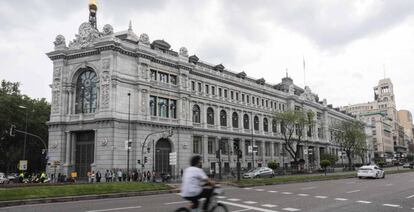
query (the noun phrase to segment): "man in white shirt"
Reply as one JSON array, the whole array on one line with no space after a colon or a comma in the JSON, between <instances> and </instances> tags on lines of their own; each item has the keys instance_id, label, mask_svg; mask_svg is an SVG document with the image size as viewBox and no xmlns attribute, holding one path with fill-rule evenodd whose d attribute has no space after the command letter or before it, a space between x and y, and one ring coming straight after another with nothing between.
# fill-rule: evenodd
<instances>
[{"instance_id":1,"label":"man in white shirt","mask_svg":"<svg viewBox=\"0 0 414 212\"><path fill-rule=\"evenodd\" d=\"M193 203L192 207L193 209L198 208L199 202L198 200L202 198L207 198L203 206L203 211L207 211L209 202L213 192L213 188L203 188L202 185L207 185L214 186L214 182L210 180L201 168L202 165L201 160L201 156L196 155L191 158L191 166L185 169L183 175L183 180L181 188L181 196L186 199Z\"/></svg>"}]
</instances>

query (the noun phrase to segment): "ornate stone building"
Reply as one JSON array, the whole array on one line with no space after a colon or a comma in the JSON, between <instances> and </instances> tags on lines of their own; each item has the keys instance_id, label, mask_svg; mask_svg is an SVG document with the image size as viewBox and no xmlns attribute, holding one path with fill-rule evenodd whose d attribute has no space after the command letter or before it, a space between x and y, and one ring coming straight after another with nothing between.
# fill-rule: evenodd
<instances>
[{"instance_id":1,"label":"ornate stone building","mask_svg":"<svg viewBox=\"0 0 414 212\"><path fill-rule=\"evenodd\" d=\"M101 32L96 27L96 17L91 22L81 23L77 36L67 47L64 36L58 35L55 42L55 50L46 54L53 62L52 107L49 128L49 162L60 161L62 165L56 171L67 174L74 170L83 178L89 170L126 169L128 154L125 144L129 137L131 142L129 162L129 169L141 169L141 164L146 162L144 169L177 174L182 169L188 166L190 155L202 154L204 167L214 169L218 161L215 156L216 150L221 146L223 171L228 172L236 166L235 146L239 146L242 151L241 166L247 168L253 166L264 165L272 159L288 167L291 160L283 150L279 123L273 121L272 113L298 108L315 112L315 125L305 139L310 141L309 145L303 147L302 155L309 167L318 167L320 153L328 151L338 155L339 147L334 144L331 134L333 123L354 118L349 115L320 100L307 86L303 89L295 85L290 77L283 78L281 83L273 85L266 83L264 79L254 79L247 76L245 72L235 73L225 68L222 64L214 65L202 61L195 55L189 56L187 49L183 47L176 53L165 40L155 40L151 42L147 34L136 35L130 26L128 30L115 33L111 25L105 25ZM259 148L254 161L248 151L248 147L253 144ZM172 151L177 153L177 163L173 166L169 165L169 155ZM167 133L172 128L173 135Z\"/></svg>"}]
</instances>

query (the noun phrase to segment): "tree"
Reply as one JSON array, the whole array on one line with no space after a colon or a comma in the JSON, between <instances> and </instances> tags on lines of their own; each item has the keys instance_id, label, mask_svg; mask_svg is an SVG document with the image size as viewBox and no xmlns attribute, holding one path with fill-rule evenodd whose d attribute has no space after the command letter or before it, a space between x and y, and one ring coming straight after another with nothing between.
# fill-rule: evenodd
<instances>
[{"instance_id":1,"label":"tree","mask_svg":"<svg viewBox=\"0 0 414 212\"><path fill-rule=\"evenodd\" d=\"M326 160L330 161L330 165L335 165L335 164L338 160L339 159L336 155L332 154L324 153L320 155L320 160L323 161L321 160Z\"/></svg>"},{"instance_id":2,"label":"tree","mask_svg":"<svg viewBox=\"0 0 414 212\"><path fill-rule=\"evenodd\" d=\"M281 132L283 139L285 145L283 145L284 150L286 150L293 159L293 164L297 167L300 155L301 147L306 142L303 138L307 129L314 123L314 113L310 111L309 112L305 112L301 110L289 110L289 111L274 113L274 119L281 124Z\"/></svg>"},{"instance_id":3,"label":"tree","mask_svg":"<svg viewBox=\"0 0 414 212\"><path fill-rule=\"evenodd\" d=\"M363 155L366 148L366 136L364 132L364 126L362 122L356 121L343 121L337 127L336 136L340 145L345 152L347 156L348 160L348 167L351 168L354 155Z\"/></svg>"},{"instance_id":4,"label":"tree","mask_svg":"<svg viewBox=\"0 0 414 212\"><path fill-rule=\"evenodd\" d=\"M278 163L275 161L269 161L267 165L269 168L274 170L278 168Z\"/></svg>"},{"instance_id":5,"label":"tree","mask_svg":"<svg viewBox=\"0 0 414 212\"><path fill-rule=\"evenodd\" d=\"M19 89L20 83L16 82L9 82L2 79L0 87L0 168L0 172L17 172L17 167L18 161L22 159L23 153L23 148L24 134L17 132L15 136L10 136L9 132L11 124L15 125L17 130L24 131L25 127L26 115L26 110L18 107L24 105L27 109L28 121L27 132L40 136L43 140L47 141L48 135L48 128L46 123L49 119L50 113L50 104L44 99L31 99L30 97L21 94ZM28 161L28 167L30 172L36 172L44 169L45 155L42 155L43 144L35 138L27 135L26 150L26 158Z\"/></svg>"},{"instance_id":6,"label":"tree","mask_svg":"<svg viewBox=\"0 0 414 212\"><path fill-rule=\"evenodd\" d=\"M331 162L330 161L325 159L326 160L321 160L320 162L320 166L324 169L325 175L326 177L327 167L331 165Z\"/></svg>"}]
</instances>

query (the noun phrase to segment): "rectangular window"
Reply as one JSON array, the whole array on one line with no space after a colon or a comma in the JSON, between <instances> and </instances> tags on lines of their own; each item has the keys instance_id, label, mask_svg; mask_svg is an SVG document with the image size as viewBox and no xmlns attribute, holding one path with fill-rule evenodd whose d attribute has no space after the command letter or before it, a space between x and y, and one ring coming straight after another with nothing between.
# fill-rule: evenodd
<instances>
[{"instance_id":1,"label":"rectangular window","mask_svg":"<svg viewBox=\"0 0 414 212\"><path fill-rule=\"evenodd\" d=\"M158 72L159 80L159 81L164 83L168 83L168 74L162 72Z\"/></svg>"},{"instance_id":2,"label":"rectangular window","mask_svg":"<svg viewBox=\"0 0 414 212\"><path fill-rule=\"evenodd\" d=\"M255 97L253 95L251 99L252 99L252 103L254 106L255 102Z\"/></svg>"},{"instance_id":3,"label":"rectangular window","mask_svg":"<svg viewBox=\"0 0 414 212\"><path fill-rule=\"evenodd\" d=\"M273 143L274 152L274 156L279 156L280 154L279 143Z\"/></svg>"},{"instance_id":4,"label":"rectangular window","mask_svg":"<svg viewBox=\"0 0 414 212\"><path fill-rule=\"evenodd\" d=\"M246 95L247 104L248 103L250 103L250 100L249 95Z\"/></svg>"},{"instance_id":5,"label":"rectangular window","mask_svg":"<svg viewBox=\"0 0 414 212\"><path fill-rule=\"evenodd\" d=\"M198 136L194 136L193 139L193 153L196 154L202 154L202 137Z\"/></svg>"},{"instance_id":6,"label":"rectangular window","mask_svg":"<svg viewBox=\"0 0 414 212\"><path fill-rule=\"evenodd\" d=\"M245 95L243 94L241 95L242 99L243 104L245 100Z\"/></svg>"},{"instance_id":7,"label":"rectangular window","mask_svg":"<svg viewBox=\"0 0 414 212\"><path fill-rule=\"evenodd\" d=\"M211 91L212 95L216 95L215 86L211 86Z\"/></svg>"},{"instance_id":8,"label":"rectangular window","mask_svg":"<svg viewBox=\"0 0 414 212\"><path fill-rule=\"evenodd\" d=\"M222 154L227 155L229 151L228 151L229 149L228 144L229 146L228 139L221 139L220 142L220 147Z\"/></svg>"},{"instance_id":9,"label":"rectangular window","mask_svg":"<svg viewBox=\"0 0 414 212\"><path fill-rule=\"evenodd\" d=\"M200 82L198 84L198 92L202 92L202 86Z\"/></svg>"},{"instance_id":10,"label":"rectangular window","mask_svg":"<svg viewBox=\"0 0 414 212\"><path fill-rule=\"evenodd\" d=\"M208 94L209 94L209 85L205 85L205 93Z\"/></svg>"},{"instance_id":11,"label":"rectangular window","mask_svg":"<svg viewBox=\"0 0 414 212\"><path fill-rule=\"evenodd\" d=\"M245 148L244 146L245 150L245 155L249 155L251 153L248 152L248 148L250 145L250 141L249 140L245 140Z\"/></svg>"},{"instance_id":12,"label":"rectangular window","mask_svg":"<svg viewBox=\"0 0 414 212\"><path fill-rule=\"evenodd\" d=\"M155 70L151 70L151 80L155 80L153 81L157 80L157 71Z\"/></svg>"},{"instance_id":13,"label":"rectangular window","mask_svg":"<svg viewBox=\"0 0 414 212\"><path fill-rule=\"evenodd\" d=\"M268 108L268 100L265 101L266 105L266 108Z\"/></svg>"},{"instance_id":14,"label":"rectangular window","mask_svg":"<svg viewBox=\"0 0 414 212\"><path fill-rule=\"evenodd\" d=\"M264 103L264 99L262 99L262 104L260 105L264 106L265 104Z\"/></svg>"},{"instance_id":15,"label":"rectangular window","mask_svg":"<svg viewBox=\"0 0 414 212\"><path fill-rule=\"evenodd\" d=\"M236 101L240 100L239 99L239 93L236 93Z\"/></svg>"},{"instance_id":16,"label":"rectangular window","mask_svg":"<svg viewBox=\"0 0 414 212\"><path fill-rule=\"evenodd\" d=\"M219 96L220 97L222 97L222 88L218 88Z\"/></svg>"},{"instance_id":17,"label":"rectangular window","mask_svg":"<svg viewBox=\"0 0 414 212\"><path fill-rule=\"evenodd\" d=\"M230 97L233 101L234 97L234 92L232 90L230 93Z\"/></svg>"},{"instance_id":18,"label":"rectangular window","mask_svg":"<svg viewBox=\"0 0 414 212\"><path fill-rule=\"evenodd\" d=\"M208 140L208 154L215 154L215 150L216 150L215 146L216 140L214 137L209 137Z\"/></svg>"},{"instance_id":19,"label":"rectangular window","mask_svg":"<svg viewBox=\"0 0 414 212\"><path fill-rule=\"evenodd\" d=\"M195 90L195 82L193 81L191 81L191 87L194 92Z\"/></svg>"},{"instance_id":20,"label":"rectangular window","mask_svg":"<svg viewBox=\"0 0 414 212\"><path fill-rule=\"evenodd\" d=\"M173 75L170 75L170 83L174 85L177 85L177 76Z\"/></svg>"},{"instance_id":21,"label":"rectangular window","mask_svg":"<svg viewBox=\"0 0 414 212\"><path fill-rule=\"evenodd\" d=\"M176 119L177 117L176 110L177 112L177 106L176 102L178 101L174 100L170 100L170 110L171 118L172 118Z\"/></svg>"},{"instance_id":22,"label":"rectangular window","mask_svg":"<svg viewBox=\"0 0 414 212\"><path fill-rule=\"evenodd\" d=\"M261 156L263 155L263 151L261 150L263 150L262 146L262 142L258 141L256 141L257 151L256 155Z\"/></svg>"},{"instance_id":23,"label":"rectangular window","mask_svg":"<svg viewBox=\"0 0 414 212\"><path fill-rule=\"evenodd\" d=\"M168 108L169 103L168 105L168 99L164 98L158 97L158 116L168 118L169 116L168 117L168 112L169 106Z\"/></svg>"},{"instance_id":24,"label":"rectangular window","mask_svg":"<svg viewBox=\"0 0 414 212\"><path fill-rule=\"evenodd\" d=\"M323 129L322 128L318 128L318 138L322 139L323 137Z\"/></svg>"},{"instance_id":25,"label":"rectangular window","mask_svg":"<svg viewBox=\"0 0 414 212\"><path fill-rule=\"evenodd\" d=\"M321 120L322 116L322 113L318 112L317 113L317 120Z\"/></svg>"},{"instance_id":26,"label":"rectangular window","mask_svg":"<svg viewBox=\"0 0 414 212\"><path fill-rule=\"evenodd\" d=\"M259 105L259 98L257 96L256 101L256 105L260 106Z\"/></svg>"},{"instance_id":27,"label":"rectangular window","mask_svg":"<svg viewBox=\"0 0 414 212\"><path fill-rule=\"evenodd\" d=\"M266 142L265 145L265 156L271 156L271 145L270 147L271 143L270 142Z\"/></svg>"},{"instance_id":28,"label":"rectangular window","mask_svg":"<svg viewBox=\"0 0 414 212\"><path fill-rule=\"evenodd\" d=\"M150 96L150 110L151 116L155 116L157 115L156 111L157 113L157 98L154 96Z\"/></svg>"},{"instance_id":29,"label":"rectangular window","mask_svg":"<svg viewBox=\"0 0 414 212\"><path fill-rule=\"evenodd\" d=\"M228 94L226 88L224 91L224 98L228 98Z\"/></svg>"}]
</instances>

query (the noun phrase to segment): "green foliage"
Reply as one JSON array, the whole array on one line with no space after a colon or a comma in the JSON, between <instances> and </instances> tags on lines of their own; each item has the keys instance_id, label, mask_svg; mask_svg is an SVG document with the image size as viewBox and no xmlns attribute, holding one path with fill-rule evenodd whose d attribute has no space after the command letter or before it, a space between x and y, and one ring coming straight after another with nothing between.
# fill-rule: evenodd
<instances>
[{"instance_id":1,"label":"green foliage","mask_svg":"<svg viewBox=\"0 0 414 212\"><path fill-rule=\"evenodd\" d=\"M126 182L121 182L119 183L107 183L85 184L64 185L50 186L22 187L7 188L3 189L0 193L0 201L13 200L32 199L52 197L75 196L83 195L104 194L112 193L129 192L145 191L164 190L168 190L173 189L169 186L164 184L158 183L148 183Z\"/></svg>"},{"instance_id":2,"label":"green foliage","mask_svg":"<svg viewBox=\"0 0 414 212\"><path fill-rule=\"evenodd\" d=\"M321 168L322 166L325 170L326 168L327 167L331 165L331 162L328 160L321 160L320 162Z\"/></svg>"},{"instance_id":3,"label":"green foliage","mask_svg":"<svg viewBox=\"0 0 414 212\"><path fill-rule=\"evenodd\" d=\"M47 142L48 134L48 128L46 123L49 119L50 113L50 104L44 99L32 99L25 95L20 94L19 85L18 81L14 83L2 80L0 90L0 172L17 172L17 162L23 158L23 148L24 134L17 132L14 137L10 136L8 132L12 124L16 126L16 130L25 131L26 117L26 111L27 113L27 131L40 137ZM26 155L26 159L28 159L28 164L29 172L35 172L44 169L44 162L42 166L42 159L41 150L44 148L42 143L38 140L30 136L27 136ZM23 105L26 109L18 107Z\"/></svg>"},{"instance_id":4,"label":"green foliage","mask_svg":"<svg viewBox=\"0 0 414 212\"><path fill-rule=\"evenodd\" d=\"M414 154L408 154L407 156L407 160L410 162L414 161Z\"/></svg>"},{"instance_id":5,"label":"green foliage","mask_svg":"<svg viewBox=\"0 0 414 212\"><path fill-rule=\"evenodd\" d=\"M378 166L383 167L385 165L385 161L383 160L379 160L377 163Z\"/></svg>"},{"instance_id":6,"label":"green foliage","mask_svg":"<svg viewBox=\"0 0 414 212\"><path fill-rule=\"evenodd\" d=\"M356 121L344 121L339 125L337 126L336 137L339 144L342 148L346 152L348 160L348 166L350 167L352 166L353 154L359 155L363 155L366 151L366 136L364 130L364 126L362 122Z\"/></svg>"},{"instance_id":7,"label":"green foliage","mask_svg":"<svg viewBox=\"0 0 414 212\"><path fill-rule=\"evenodd\" d=\"M330 161L331 165L334 165L339 159L336 155L332 154L324 153L320 155L320 160L323 161L321 160L326 160Z\"/></svg>"},{"instance_id":8,"label":"green foliage","mask_svg":"<svg viewBox=\"0 0 414 212\"><path fill-rule=\"evenodd\" d=\"M275 161L269 161L267 165L269 168L274 170L278 168L278 163Z\"/></svg>"},{"instance_id":9,"label":"green foliage","mask_svg":"<svg viewBox=\"0 0 414 212\"><path fill-rule=\"evenodd\" d=\"M279 112L274 114L273 118L276 122L281 124L281 133L283 137L284 143L286 145L285 149L290 155L293 159L295 164L297 164L299 159L300 154L299 150L302 143L307 142L303 138L307 129L314 124L314 118L315 114L311 111L306 112L302 110L287 110L289 111Z\"/></svg>"}]
</instances>

